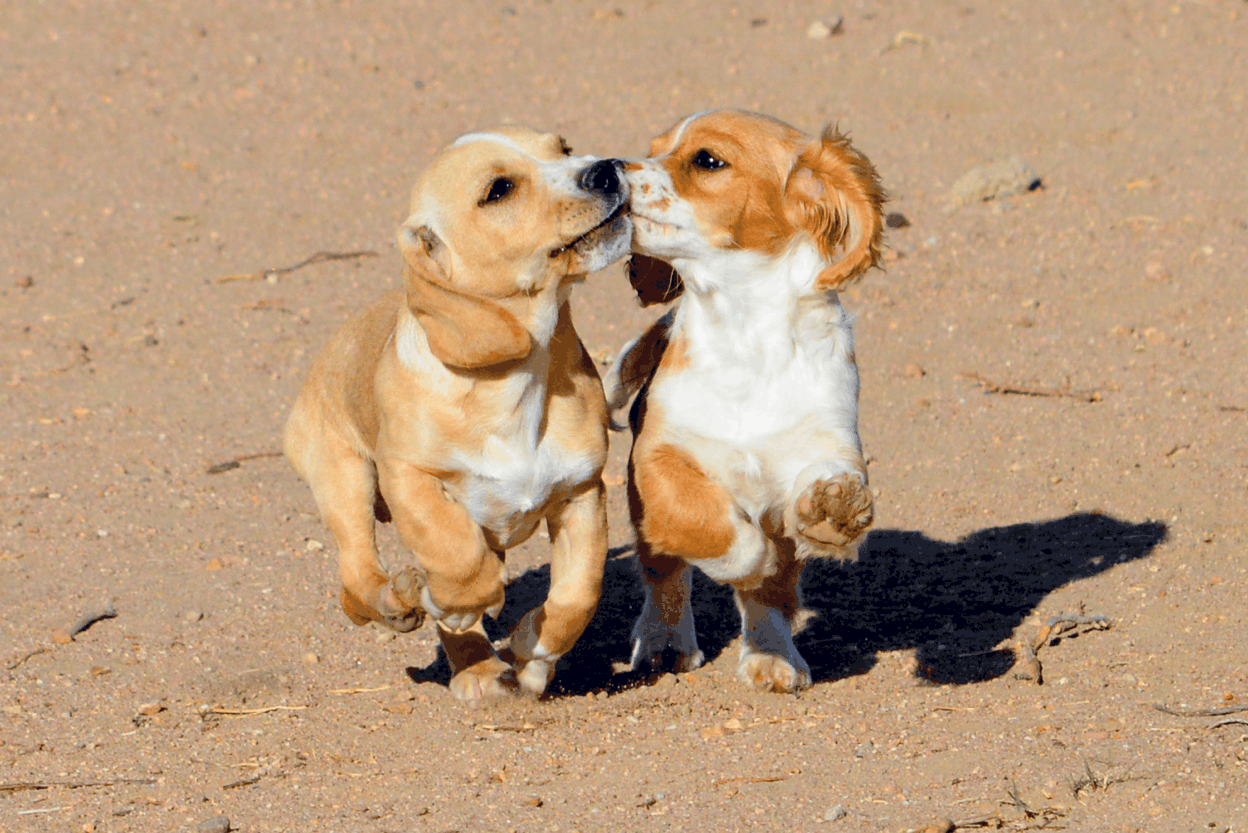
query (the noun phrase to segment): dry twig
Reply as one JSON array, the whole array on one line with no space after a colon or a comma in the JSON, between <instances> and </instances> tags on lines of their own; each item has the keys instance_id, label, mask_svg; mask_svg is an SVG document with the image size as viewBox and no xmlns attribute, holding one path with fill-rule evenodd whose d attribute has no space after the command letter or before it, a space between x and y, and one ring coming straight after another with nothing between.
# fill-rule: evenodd
<instances>
[{"instance_id":1,"label":"dry twig","mask_svg":"<svg viewBox=\"0 0 1248 833\"><path fill-rule=\"evenodd\" d=\"M241 467L242 462L259 459L273 458L282 456L282 452L276 451L268 451L239 456L230 460L215 464L209 467L205 472L211 475L218 474Z\"/></svg>"},{"instance_id":2,"label":"dry twig","mask_svg":"<svg viewBox=\"0 0 1248 833\"><path fill-rule=\"evenodd\" d=\"M1101 401L1103 397L1099 391L1077 391L1067 387L1059 389L1031 388L1007 383L1003 384L993 382L974 372L965 372L959 375L977 382L985 393L1008 395L1018 395L1042 397L1063 397L1091 403Z\"/></svg>"},{"instance_id":3,"label":"dry twig","mask_svg":"<svg viewBox=\"0 0 1248 833\"><path fill-rule=\"evenodd\" d=\"M1228 718L1214 723L1209 726L1208 729L1215 729L1223 726L1235 724L1242 725L1248 725L1248 720L1240 718Z\"/></svg>"},{"instance_id":4,"label":"dry twig","mask_svg":"<svg viewBox=\"0 0 1248 833\"><path fill-rule=\"evenodd\" d=\"M91 627L94 623L106 619L115 618L118 614L111 600L104 609L88 613L77 620L66 628L57 629L52 635L52 640L58 644L67 644L73 641L75 636Z\"/></svg>"},{"instance_id":5,"label":"dry twig","mask_svg":"<svg viewBox=\"0 0 1248 833\"><path fill-rule=\"evenodd\" d=\"M224 785L220 788L224 790L252 785L260 781L263 775L259 773Z\"/></svg>"},{"instance_id":6,"label":"dry twig","mask_svg":"<svg viewBox=\"0 0 1248 833\"><path fill-rule=\"evenodd\" d=\"M113 786L121 784L140 784L149 785L157 783L155 778L119 778L102 781L65 781L0 783L0 793L30 790L45 790L59 787L69 789Z\"/></svg>"},{"instance_id":7,"label":"dry twig","mask_svg":"<svg viewBox=\"0 0 1248 833\"><path fill-rule=\"evenodd\" d=\"M7 666L7 670L14 670L28 660L37 655L48 652L50 649L45 646L33 650L19 658Z\"/></svg>"},{"instance_id":8,"label":"dry twig","mask_svg":"<svg viewBox=\"0 0 1248 833\"><path fill-rule=\"evenodd\" d=\"M771 783L786 780L792 776L785 773L785 775L756 777L741 777L722 779L714 782L712 786L719 787L731 783Z\"/></svg>"},{"instance_id":9,"label":"dry twig","mask_svg":"<svg viewBox=\"0 0 1248 833\"><path fill-rule=\"evenodd\" d=\"M339 695L369 693L381 691L391 688L391 683L372 688L354 688L336 689L328 690L328 694Z\"/></svg>"},{"instance_id":10,"label":"dry twig","mask_svg":"<svg viewBox=\"0 0 1248 833\"><path fill-rule=\"evenodd\" d=\"M293 706L281 705L275 706L237 709L233 708L215 707L205 710L203 714L213 714L227 716L251 716L278 711L288 711L301 710L309 708L307 705L295 705Z\"/></svg>"},{"instance_id":11,"label":"dry twig","mask_svg":"<svg viewBox=\"0 0 1248 833\"><path fill-rule=\"evenodd\" d=\"M317 263L378 256L377 252L368 250L339 252L320 251L289 267L270 268L256 273L243 273L226 275L217 279L217 283L248 280L262 280L271 275L276 276L288 274L297 270Z\"/></svg>"},{"instance_id":12,"label":"dry twig","mask_svg":"<svg viewBox=\"0 0 1248 833\"><path fill-rule=\"evenodd\" d=\"M1019 641L1019 651L1022 655L1019 659L1019 670L1015 672L1015 676L1022 679L1034 679L1038 685L1043 683L1043 669L1038 657L1038 651L1051 639L1057 638L1081 625L1087 625L1097 630L1105 630L1112 626L1111 620L1101 615L1091 616L1061 612L1048 620L1032 642Z\"/></svg>"},{"instance_id":13,"label":"dry twig","mask_svg":"<svg viewBox=\"0 0 1248 833\"><path fill-rule=\"evenodd\" d=\"M1241 712L1248 711L1248 704L1244 704L1208 709L1188 709L1170 706L1163 703L1156 703L1151 706L1157 710L1170 715L1181 717L1198 717L1219 716Z\"/></svg>"}]
</instances>

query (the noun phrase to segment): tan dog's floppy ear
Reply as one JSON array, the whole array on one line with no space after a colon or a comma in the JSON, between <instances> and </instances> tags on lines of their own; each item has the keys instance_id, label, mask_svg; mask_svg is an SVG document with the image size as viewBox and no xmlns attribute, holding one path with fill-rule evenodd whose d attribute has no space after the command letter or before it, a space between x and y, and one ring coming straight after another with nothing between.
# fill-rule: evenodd
<instances>
[{"instance_id":1,"label":"tan dog's floppy ear","mask_svg":"<svg viewBox=\"0 0 1248 833\"><path fill-rule=\"evenodd\" d=\"M671 265L663 261L645 255L633 254L627 264L628 277L643 307L670 302L680 295L684 288L682 279Z\"/></svg>"},{"instance_id":2,"label":"tan dog's floppy ear","mask_svg":"<svg viewBox=\"0 0 1248 833\"><path fill-rule=\"evenodd\" d=\"M449 259L445 244L427 225L416 228L405 226L399 230L398 240L405 264L404 273L408 305L425 332L430 349L439 360L451 367L474 369L524 359L534 347L531 336L515 317L494 301L461 292L447 282Z\"/></svg>"},{"instance_id":3,"label":"tan dog's floppy ear","mask_svg":"<svg viewBox=\"0 0 1248 833\"><path fill-rule=\"evenodd\" d=\"M813 236L823 256L831 265L822 271L815 281L815 290L834 290L845 286L873 266L878 265L880 239L883 225L882 206L886 197L872 164L851 146L848 138L830 125L824 131L820 140L813 142L801 153L788 177L786 194L794 222Z\"/></svg>"}]
</instances>

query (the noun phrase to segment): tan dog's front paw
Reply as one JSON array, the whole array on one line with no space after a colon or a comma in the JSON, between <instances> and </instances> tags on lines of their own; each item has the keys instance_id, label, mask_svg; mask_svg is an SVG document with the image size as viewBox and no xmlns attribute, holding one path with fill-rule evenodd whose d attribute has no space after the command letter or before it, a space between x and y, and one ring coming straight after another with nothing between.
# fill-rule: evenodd
<instances>
[{"instance_id":1,"label":"tan dog's front paw","mask_svg":"<svg viewBox=\"0 0 1248 833\"><path fill-rule=\"evenodd\" d=\"M457 700L473 702L488 698L507 696L516 691L519 685L514 669L507 663L497 657L491 657L474 664L454 675L450 681L449 687L452 694Z\"/></svg>"},{"instance_id":2,"label":"tan dog's front paw","mask_svg":"<svg viewBox=\"0 0 1248 833\"><path fill-rule=\"evenodd\" d=\"M376 607L367 604L348 588L344 587L341 592L340 603L344 612L356 625L364 625L371 621L381 621L397 632L408 632L418 629L425 621L425 611L421 604L421 592L426 584L424 576L412 567L406 567L385 584L375 589L372 594L378 601Z\"/></svg>"},{"instance_id":3,"label":"tan dog's front paw","mask_svg":"<svg viewBox=\"0 0 1248 833\"><path fill-rule=\"evenodd\" d=\"M771 692L792 692L809 687L811 680L809 669L805 667L798 668L780 656L760 653L750 653L742 658L738 666L738 677L746 685L758 691Z\"/></svg>"},{"instance_id":4,"label":"tan dog's front paw","mask_svg":"<svg viewBox=\"0 0 1248 833\"><path fill-rule=\"evenodd\" d=\"M865 482L856 475L846 473L832 478L817 480L805 489L795 503L799 534L815 542L840 547L846 546L861 536L873 521L873 499Z\"/></svg>"}]
</instances>

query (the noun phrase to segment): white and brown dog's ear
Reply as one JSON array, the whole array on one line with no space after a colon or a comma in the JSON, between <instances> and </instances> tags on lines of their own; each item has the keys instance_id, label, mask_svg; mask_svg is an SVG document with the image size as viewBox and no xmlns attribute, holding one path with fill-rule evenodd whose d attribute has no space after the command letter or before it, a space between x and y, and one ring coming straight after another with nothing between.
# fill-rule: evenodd
<instances>
[{"instance_id":1,"label":"white and brown dog's ear","mask_svg":"<svg viewBox=\"0 0 1248 833\"><path fill-rule=\"evenodd\" d=\"M449 283L450 259L445 243L427 226L412 227L405 225L399 231L398 240L405 264L404 273L408 305L425 332L430 349L437 359L451 367L474 369L520 360L532 353L534 345L531 335L514 316L494 301L461 292Z\"/></svg>"},{"instance_id":2,"label":"white and brown dog's ear","mask_svg":"<svg viewBox=\"0 0 1248 833\"><path fill-rule=\"evenodd\" d=\"M879 246L883 225L883 204L886 198L875 169L868 160L851 146L849 139L832 126L828 126L821 137L802 150L789 175L785 188L793 222L811 234L829 266L820 273L815 282L815 290L834 290L844 287L879 262Z\"/></svg>"},{"instance_id":3,"label":"white and brown dog's ear","mask_svg":"<svg viewBox=\"0 0 1248 833\"><path fill-rule=\"evenodd\" d=\"M683 282L676 270L668 263L645 255L632 254L626 266L630 282L642 306L645 307L657 304L666 304L678 297L684 290Z\"/></svg>"}]
</instances>

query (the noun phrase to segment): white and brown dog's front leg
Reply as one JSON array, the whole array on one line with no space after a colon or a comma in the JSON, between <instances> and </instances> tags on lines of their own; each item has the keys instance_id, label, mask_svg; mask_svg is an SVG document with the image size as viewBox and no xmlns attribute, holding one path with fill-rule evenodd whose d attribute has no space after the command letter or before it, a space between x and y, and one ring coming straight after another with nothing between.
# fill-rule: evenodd
<instances>
[{"instance_id":1,"label":"white and brown dog's front leg","mask_svg":"<svg viewBox=\"0 0 1248 833\"><path fill-rule=\"evenodd\" d=\"M858 544L874 520L874 505L861 452L854 448L837 445L823 461L806 466L794 479L785 513L786 534L796 542L798 558L802 560L811 556L828 556L844 560L855 560Z\"/></svg>"},{"instance_id":2,"label":"white and brown dog's front leg","mask_svg":"<svg viewBox=\"0 0 1248 833\"><path fill-rule=\"evenodd\" d=\"M427 582L421 593L422 606L438 624L438 632L452 670L451 693L461 701L505 694L517 687L513 668L496 655L480 621L483 614L497 615L503 607L505 571L501 557L487 546L483 532L462 505L448 497L438 479L402 461L377 460L379 482L404 545L415 554L426 574Z\"/></svg>"},{"instance_id":3,"label":"white and brown dog's front leg","mask_svg":"<svg viewBox=\"0 0 1248 833\"><path fill-rule=\"evenodd\" d=\"M599 477L579 493L557 507L546 519L552 545L550 590L543 605L526 613L513 631L511 649L521 666L518 677L521 689L532 694L542 694L553 677L558 659L573 647L593 616L600 598L607 554L607 529L604 485Z\"/></svg>"}]
</instances>

